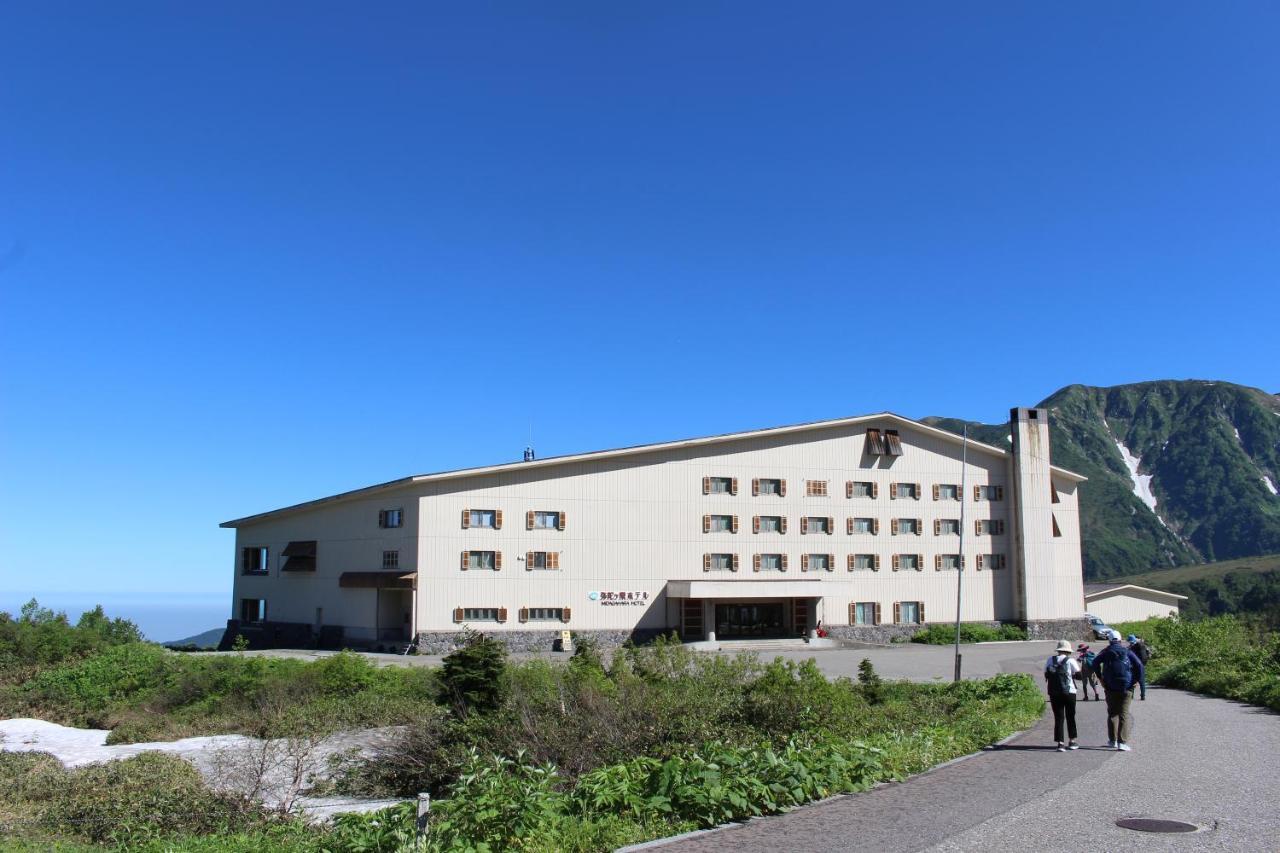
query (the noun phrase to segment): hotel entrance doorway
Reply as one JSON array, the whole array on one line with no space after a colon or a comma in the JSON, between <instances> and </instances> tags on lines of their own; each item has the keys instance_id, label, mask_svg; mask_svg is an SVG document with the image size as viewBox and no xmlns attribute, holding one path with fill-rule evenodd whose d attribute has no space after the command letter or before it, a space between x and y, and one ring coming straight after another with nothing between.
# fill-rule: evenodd
<instances>
[{"instance_id":1,"label":"hotel entrance doorway","mask_svg":"<svg viewBox=\"0 0 1280 853\"><path fill-rule=\"evenodd\" d=\"M784 618L784 607L782 603L719 603L715 605L716 638L721 639L770 638L780 638L788 636Z\"/></svg>"}]
</instances>

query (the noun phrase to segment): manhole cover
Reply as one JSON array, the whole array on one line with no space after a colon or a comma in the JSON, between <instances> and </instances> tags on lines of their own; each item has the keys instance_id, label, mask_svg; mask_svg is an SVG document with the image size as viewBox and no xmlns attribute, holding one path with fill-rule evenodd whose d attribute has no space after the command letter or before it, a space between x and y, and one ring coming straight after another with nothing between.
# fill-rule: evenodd
<instances>
[{"instance_id":1,"label":"manhole cover","mask_svg":"<svg viewBox=\"0 0 1280 853\"><path fill-rule=\"evenodd\" d=\"M1200 828L1190 823L1175 820L1144 818L1128 818L1115 821L1118 827L1137 831L1159 833L1176 833L1195 832Z\"/></svg>"}]
</instances>

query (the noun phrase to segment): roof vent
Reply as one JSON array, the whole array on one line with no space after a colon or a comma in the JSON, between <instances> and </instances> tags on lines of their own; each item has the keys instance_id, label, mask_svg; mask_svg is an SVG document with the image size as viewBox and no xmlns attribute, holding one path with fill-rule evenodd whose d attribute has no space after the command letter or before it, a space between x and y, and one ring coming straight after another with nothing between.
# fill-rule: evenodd
<instances>
[{"instance_id":1,"label":"roof vent","mask_svg":"<svg viewBox=\"0 0 1280 853\"><path fill-rule=\"evenodd\" d=\"M524 451L524 455L523 458L525 462L531 461L535 461L535 454L534 450L531 446L527 446Z\"/></svg>"}]
</instances>

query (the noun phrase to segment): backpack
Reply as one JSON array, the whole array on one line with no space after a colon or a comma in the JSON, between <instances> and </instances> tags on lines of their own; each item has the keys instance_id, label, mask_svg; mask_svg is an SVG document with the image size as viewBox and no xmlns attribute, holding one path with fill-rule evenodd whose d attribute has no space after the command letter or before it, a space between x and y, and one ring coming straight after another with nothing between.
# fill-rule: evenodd
<instances>
[{"instance_id":1,"label":"backpack","mask_svg":"<svg viewBox=\"0 0 1280 853\"><path fill-rule=\"evenodd\" d=\"M1104 653L1103 682L1107 688L1114 691L1125 691L1130 688L1132 680L1132 668L1129 656L1129 650L1114 644Z\"/></svg>"},{"instance_id":2,"label":"backpack","mask_svg":"<svg viewBox=\"0 0 1280 853\"><path fill-rule=\"evenodd\" d=\"M1071 658L1067 657L1058 662L1046 667L1046 674L1049 692L1053 694L1072 694L1071 674L1068 662Z\"/></svg>"},{"instance_id":3,"label":"backpack","mask_svg":"<svg viewBox=\"0 0 1280 853\"><path fill-rule=\"evenodd\" d=\"M1094 663L1098 654L1091 651L1089 651L1084 654L1083 667L1086 672L1094 672Z\"/></svg>"},{"instance_id":4,"label":"backpack","mask_svg":"<svg viewBox=\"0 0 1280 853\"><path fill-rule=\"evenodd\" d=\"M1140 640L1131 647L1131 649L1145 666L1151 657L1151 650L1145 641Z\"/></svg>"}]
</instances>

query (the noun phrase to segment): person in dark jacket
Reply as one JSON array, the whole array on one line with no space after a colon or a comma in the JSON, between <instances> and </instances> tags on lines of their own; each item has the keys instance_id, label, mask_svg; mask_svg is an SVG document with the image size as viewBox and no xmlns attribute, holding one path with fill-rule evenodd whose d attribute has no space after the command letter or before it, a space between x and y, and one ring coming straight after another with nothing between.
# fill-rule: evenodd
<instances>
[{"instance_id":1,"label":"person in dark jacket","mask_svg":"<svg viewBox=\"0 0 1280 853\"><path fill-rule=\"evenodd\" d=\"M1127 638L1128 648L1139 658L1143 665L1143 674L1139 683L1140 689L1140 700L1145 702L1147 689L1146 674L1145 669L1151 655L1149 645L1141 638L1131 633Z\"/></svg>"},{"instance_id":2,"label":"person in dark jacket","mask_svg":"<svg viewBox=\"0 0 1280 853\"><path fill-rule=\"evenodd\" d=\"M1093 668L1099 673L1104 689L1108 715L1108 746L1121 751L1130 751L1128 740L1130 722L1129 711L1135 685L1140 684L1144 676L1144 668L1141 659L1124 645L1118 632L1112 631L1107 647L1096 656Z\"/></svg>"}]
</instances>

